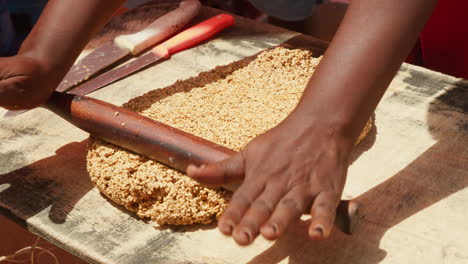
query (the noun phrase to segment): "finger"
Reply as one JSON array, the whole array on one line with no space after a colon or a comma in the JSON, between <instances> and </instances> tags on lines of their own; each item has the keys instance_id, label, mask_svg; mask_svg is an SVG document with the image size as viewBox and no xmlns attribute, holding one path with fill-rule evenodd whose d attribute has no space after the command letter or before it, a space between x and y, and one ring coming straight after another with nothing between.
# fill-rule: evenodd
<instances>
[{"instance_id":1,"label":"finger","mask_svg":"<svg viewBox=\"0 0 468 264\"><path fill-rule=\"evenodd\" d=\"M273 240L278 238L283 235L289 225L296 222L302 214L307 206L312 200L312 195L302 187L297 187L290 190L280 201L277 205L272 215L268 221L261 227L261 232L264 237L268 239Z\"/></svg>"},{"instance_id":2,"label":"finger","mask_svg":"<svg viewBox=\"0 0 468 264\"><path fill-rule=\"evenodd\" d=\"M48 99L49 94L45 93L41 93L27 94L26 89L24 86L28 81L26 76L15 76L0 81L0 106L10 110L18 110L29 109L40 106L44 102Z\"/></svg>"},{"instance_id":3,"label":"finger","mask_svg":"<svg viewBox=\"0 0 468 264\"><path fill-rule=\"evenodd\" d=\"M241 182L244 177L244 159L241 153L237 153L231 157L222 161L215 163L203 165L199 167L192 164L188 166L187 171L188 176L203 184L211 186L216 186L223 185L235 182Z\"/></svg>"},{"instance_id":4,"label":"finger","mask_svg":"<svg viewBox=\"0 0 468 264\"><path fill-rule=\"evenodd\" d=\"M266 222L271 215L277 204L285 192L285 188L278 184L269 184L261 194L257 198L251 205L250 207L242 218L239 224L235 228L233 234L234 240L244 242L247 244L253 242L258 235L260 231L260 227ZM242 239L243 237L247 237L247 239Z\"/></svg>"},{"instance_id":5,"label":"finger","mask_svg":"<svg viewBox=\"0 0 468 264\"><path fill-rule=\"evenodd\" d=\"M311 210L311 222L309 226L309 236L313 239L325 239L329 237L331 233L336 214L336 209L340 200L340 196L335 192L320 192L315 198Z\"/></svg>"},{"instance_id":6,"label":"finger","mask_svg":"<svg viewBox=\"0 0 468 264\"><path fill-rule=\"evenodd\" d=\"M25 77L21 76L19 77L13 77L5 79L0 81L0 105L10 110L14 109L25 108L30 108L22 102L18 99L24 97L24 89L19 85L23 81ZM34 98L31 99L34 100Z\"/></svg>"},{"instance_id":7,"label":"finger","mask_svg":"<svg viewBox=\"0 0 468 264\"><path fill-rule=\"evenodd\" d=\"M221 217L218 223L218 227L223 234L227 235L231 235L233 231L236 226L240 221L245 213L252 203L263 190L263 185L257 184L249 184L244 182L234 194L231 199L227 208Z\"/></svg>"}]
</instances>

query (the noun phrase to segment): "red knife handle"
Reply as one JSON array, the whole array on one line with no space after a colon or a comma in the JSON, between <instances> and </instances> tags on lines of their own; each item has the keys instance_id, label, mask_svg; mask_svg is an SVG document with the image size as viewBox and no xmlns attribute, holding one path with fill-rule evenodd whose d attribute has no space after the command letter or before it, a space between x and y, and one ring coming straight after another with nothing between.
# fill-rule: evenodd
<instances>
[{"instance_id":1,"label":"red knife handle","mask_svg":"<svg viewBox=\"0 0 468 264\"><path fill-rule=\"evenodd\" d=\"M168 57L173 54L179 51L186 49L195 45L209 38L225 28L230 26L235 23L234 17L230 15L226 14L221 14L216 16L187 29L161 44L155 47L152 51L156 56L161 57Z\"/></svg>"},{"instance_id":2,"label":"red knife handle","mask_svg":"<svg viewBox=\"0 0 468 264\"><path fill-rule=\"evenodd\" d=\"M185 171L188 165L192 163L199 165L223 160L236 153L235 151L148 118L126 109L89 97L54 92L44 107L52 111L79 128L99 138L119 146L163 163L178 170ZM341 201L337 209L335 225L343 232L350 234L360 219L357 208L358 204L348 201ZM223 187L230 190L234 189L232 185Z\"/></svg>"}]
</instances>

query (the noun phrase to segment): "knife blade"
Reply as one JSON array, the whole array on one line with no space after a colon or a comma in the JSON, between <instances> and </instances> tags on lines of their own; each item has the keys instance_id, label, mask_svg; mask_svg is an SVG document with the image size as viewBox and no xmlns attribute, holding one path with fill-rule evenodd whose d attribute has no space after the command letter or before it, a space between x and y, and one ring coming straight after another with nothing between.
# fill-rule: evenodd
<instances>
[{"instance_id":1,"label":"knife blade","mask_svg":"<svg viewBox=\"0 0 468 264\"><path fill-rule=\"evenodd\" d=\"M125 57L128 55L136 55L147 48L177 32L179 30L195 17L199 12L201 5L198 0L185 0L180 3L178 8L164 15L156 20L144 29L136 33L125 35L121 35L97 48L85 57L78 63L71 68L55 91L64 92L86 80L98 72Z\"/></svg>"},{"instance_id":2,"label":"knife blade","mask_svg":"<svg viewBox=\"0 0 468 264\"><path fill-rule=\"evenodd\" d=\"M220 14L196 25L180 33L156 47L150 52L124 65L106 72L103 74L70 90L69 93L80 95L84 95L96 90L125 77L162 59L166 59L170 57L170 55L193 46L200 42L209 38L225 28L234 24L234 17L227 14Z\"/></svg>"}]
</instances>

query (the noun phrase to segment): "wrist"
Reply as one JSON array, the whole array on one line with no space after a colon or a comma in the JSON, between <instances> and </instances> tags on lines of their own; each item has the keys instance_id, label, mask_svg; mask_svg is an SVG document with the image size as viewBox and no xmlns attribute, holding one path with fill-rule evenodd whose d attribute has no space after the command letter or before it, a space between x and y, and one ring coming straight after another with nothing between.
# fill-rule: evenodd
<instances>
[{"instance_id":1,"label":"wrist","mask_svg":"<svg viewBox=\"0 0 468 264\"><path fill-rule=\"evenodd\" d=\"M347 158L347 156L351 151L355 144L357 137L353 136L348 127L347 122L339 118L334 118L330 116L310 114L294 110L279 126L283 126L290 135L292 130L293 133L299 136L310 137L314 142L318 139L324 144L328 146L330 150L336 151L338 153L342 153L343 158Z\"/></svg>"},{"instance_id":2,"label":"wrist","mask_svg":"<svg viewBox=\"0 0 468 264\"><path fill-rule=\"evenodd\" d=\"M337 112L329 111L320 111L312 109L303 109L299 106L290 113L290 114L285 120L285 122L293 124L296 126L301 126L305 129L312 130L320 130L324 134L330 137L338 138L342 138L347 141L353 141L353 135L351 127L352 120L347 116L341 115Z\"/></svg>"},{"instance_id":3,"label":"wrist","mask_svg":"<svg viewBox=\"0 0 468 264\"><path fill-rule=\"evenodd\" d=\"M54 72L54 68L58 68L57 64L59 64L54 61L54 55L47 52L46 52L38 47L33 45L27 45L27 39L23 44L18 52L17 56L24 57L35 61L37 64L41 66L41 70L43 70L47 72Z\"/></svg>"}]
</instances>

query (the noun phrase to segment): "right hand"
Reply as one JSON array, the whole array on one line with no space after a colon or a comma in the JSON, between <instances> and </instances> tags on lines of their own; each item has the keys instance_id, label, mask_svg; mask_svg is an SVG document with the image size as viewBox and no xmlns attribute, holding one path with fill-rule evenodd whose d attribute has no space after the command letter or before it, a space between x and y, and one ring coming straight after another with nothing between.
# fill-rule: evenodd
<instances>
[{"instance_id":1,"label":"right hand","mask_svg":"<svg viewBox=\"0 0 468 264\"><path fill-rule=\"evenodd\" d=\"M12 57L0 58L0 107L12 110L19 110L30 109L41 105L46 101L60 82L59 77L52 73L45 64L35 58L19 55Z\"/></svg>"},{"instance_id":2,"label":"right hand","mask_svg":"<svg viewBox=\"0 0 468 264\"><path fill-rule=\"evenodd\" d=\"M316 117L306 112L306 115L298 111L294 111L283 122L253 139L243 150L225 160L200 167L191 165L187 169L188 176L206 185L219 186L236 182L243 182L233 195L227 208L218 222L218 227L223 234L230 236L240 245L250 245L260 233L267 239L274 240L284 235L289 227L295 225L303 213L310 212L312 219L309 225L308 235L312 239L325 239L330 236L346 178L349 156L355 140L342 132L327 118L333 114L321 113Z\"/></svg>"}]
</instances>

